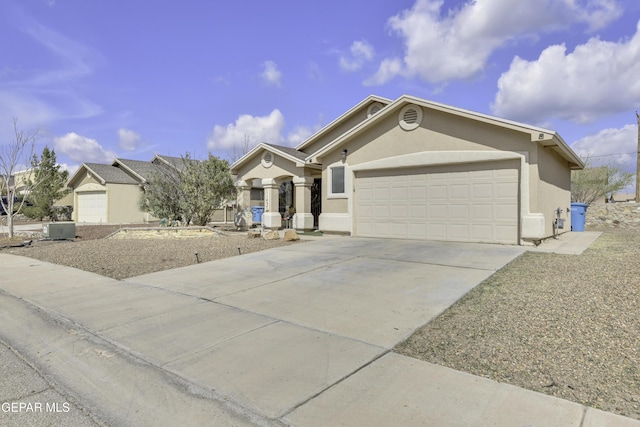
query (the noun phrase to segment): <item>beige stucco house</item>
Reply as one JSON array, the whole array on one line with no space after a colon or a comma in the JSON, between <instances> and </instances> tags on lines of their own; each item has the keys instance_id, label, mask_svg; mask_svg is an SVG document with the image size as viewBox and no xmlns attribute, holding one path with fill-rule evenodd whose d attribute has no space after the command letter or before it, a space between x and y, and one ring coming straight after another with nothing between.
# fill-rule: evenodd
<instances>
[{"instance_id":1,"label":"beige stucco house","mask_svg":"<svg viewBox=\"0 0 640 427\"><path fill-rule=\"evenodd\" d=\"M558 218L564 221L564 231L570 230L570 170L583 168L583 163L556 132L405 95L395 100L374 96L369 96L295 148L261 143L231 166L232 173L236 174L239 191L238 206L244 211L243 222L252 225L251 207L263 206L262 224L267 228L280 228L287 213L293 213L293 227L300 230L315 229L358 236L523 244L553 236Z\"/></svg>"},{"instance_id":2,"label":"beige stucco house","mask_svg":"<svg viewBox=\"0 0 640 427\"><path fill-rule=\"evenodd\" d=\"M129 223L140 223L154 221L153 216L139 209L139 199L143 191L143 185L158 163L174 166L180 158L156 155L150 162L124 159L116 159L112 164L84 163L69 180L67 184L72 190L74 209L72 219L77 222L110 224Z\"/></svg>"}]
</instances>

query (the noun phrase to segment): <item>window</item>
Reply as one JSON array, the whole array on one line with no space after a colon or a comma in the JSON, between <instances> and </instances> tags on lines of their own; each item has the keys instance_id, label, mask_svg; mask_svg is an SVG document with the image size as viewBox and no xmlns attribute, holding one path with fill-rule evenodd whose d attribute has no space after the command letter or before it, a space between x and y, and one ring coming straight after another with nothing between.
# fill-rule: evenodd
<instances>
[{"instance_id":1,"label":"window","mask_svg":"<svg viewBox=\"0 0 640 427\"><path fill-rule=\"evenodd\" d=\"M345 167L343 166L331 167L331 193L336 194L340 194L345 193Z\"/></svg>"}]
</instances>

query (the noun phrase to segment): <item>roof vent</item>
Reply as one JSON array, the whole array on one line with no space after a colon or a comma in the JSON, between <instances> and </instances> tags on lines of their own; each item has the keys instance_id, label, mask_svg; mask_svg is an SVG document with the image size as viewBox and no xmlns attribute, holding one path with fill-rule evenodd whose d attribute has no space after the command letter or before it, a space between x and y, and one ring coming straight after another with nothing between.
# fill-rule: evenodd
<instances>
[{"instance_id":1,"label":"roof vent","mask_svg":"<svg viewBox=\"0 0 640 427\"><path fill-rule=\"evenodd\" d=\"M375 114L381 110L385 106L382 103L378 102L373 102L369 107L367 111L367 117L369 117Z\"/></svg>"},{"instance_id":2,"label":"roof vent","mask_svg":"<svg viewBox=\"0 0 640 427\"><path fill-rule=\"evenodd\" d=\"M419 127L422 121L423 115L422 108L416 105L406 105L401 111L399 115L399 123L401 127L405 130L413 130Z\"/></svg>"},{"instance_id":3,"label":"roof vent","mask_svg":"<svg viewBox=\"0 0 640 427\"><path fill-rule=\"evenodd\" d=\"M262 165L266 168L269 168L273 163L273 154L270 152L266 151L263 155L261 161Z\"/></svg>"}]
</instances>

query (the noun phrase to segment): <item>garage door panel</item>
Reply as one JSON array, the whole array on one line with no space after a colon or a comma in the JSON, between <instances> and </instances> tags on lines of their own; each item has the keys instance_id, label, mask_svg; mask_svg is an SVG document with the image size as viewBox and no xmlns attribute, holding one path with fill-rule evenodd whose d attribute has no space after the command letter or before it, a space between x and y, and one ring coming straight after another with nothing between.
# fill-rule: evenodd
<instances>
[{"instance_id":1,"label":"garage door panel","mask_svg":"<svg viewBox=\"0 0 640 427\"><path fill-rule=\"evenodd\" d=\"M408 229L409 231L409 235L416 239L427 239L428 235L427 231L427 227L428 227L426 223L410 223Z\"/></svg>"},{"instance_id":2,"label":"garage door panel","mask_svg":"<svg viewBox=\"0 0 640 427\"><path fill-rule=\"evenodd\" d=\"M428 207L428 218L433 220L444 219L448 218L448 205L442 204L429 204Z\"/></svg>"},{"instance_id":3,"label":"garage door panel","mask_svg":"<svg viewBox=\"0 0 640 427\"><path fill-rule=\"evenodd\" d=\"M449 234L451 240L462 241L467 241L471 238L470 231L470 224L451 224L449 228Z\"/></svg>"},{"instance_id":4,"label":"garage door panel","mask_svg":"<svg viewBox=\"0 0 640 427\"><path fill-rule=\"evenodd\" d=\"M102 191L103 192L85 192L77 194L77 222L99 223L103 223L107 220L106 215L107 211L106 192Z\"/></svg>"},{"instance_id":5,"label":"garage door panel","mask_svg":"<svg viewBox=\"0 0 640 427\"><path fill-rule=\"evenodd\" d=\"M447 236L447 225L443 223L438 223L434 222L428 224L428 238L435 240L445 240Z\"/></svg>"},{"instance_id":6,"label":"garage door panel","mask_svg":"<svg viewBox=\"0 0 640 427\"><path fill-rule=\"evenodd\" d=\"M445 185L429 185L428 188L429 200L432 202L436 200L446 200L447 198L447 186Z\"/></svg>"},{"instance_id":7,"label":"garage door panel","mask_svg":"<svg viewBox=\"0 0 640 427\"><path fill-rule=\"evenodd\" d=\"M491 204L472 204L471 207L472 217L478 221L485 220L490 221L494 216L494 206Z\"/></svg>"},{"instance_id":8,"label":"garage door panel","mask_svg":"<svg viewBox=\"0 0 640 427\"><path fill-rule=\"evenodd\" d=\"M427 216L426 214L427 210L427 206L425 205L410 205L408 208L408 216L414 220L423 219L426 221Z\"/></svg>"},{"instance_id":9,"label":"garage door panel","mask_svg":"<svg viewBox=\"0 0 640 427\"><path fill-rule=\"evenodd\" d=\"M474 200L493 199L494 195L494 185L491 183L473 183L472 186L472 199Z\"/></svg>"},{"instance_id":10,"label":"garage door panel","mask_svg":"<svg viewBox=\"0 0 640 427\"><path fill-rule=\"evenodd\" d=\"M518 209L516 204L496 204L495 209L495 217L499 220L511 220L515 221L515 218L517 218Z\"/></svg>"},{"instance_id":11,"label":"garage door panel","mask_svg":"<svg viewBox=\"0 0 640 427\"><path fill-rule=\"evenodd\" d=\"M397 171L392 170L370 171L356 176L356 203L355 210L356 234L362 236L490 242L514 244L518 242L519 210L518 198L519 188L519 175L517 162L496 162L477 165L459 165ZM371 223L367 222L372 216L362 210L375 211Z\"/></svg>"},{"instance_id":12,"label":"garage door panel","mask_svg":"<svg viewBox=\"0 0 640 427\"><path fill-rule=\"evenodd\" d=\"M416 187L413 182L412 185L409 190L409 194L411 202L416 202L420 201L425 202L427 199L427 190L426 186L420 187Z\"/></svg>"},{"instance_id":13,"label":"garage door panel","mask_svg":"<svg viewBox=\"0 0 640 427\"><path fill-rule=\"evenodd\" d=\"M460 220L468 221L470 218L470 211L469 206L465 204L466 205L451 205L449 209L450 214L450 218L455 221Z\"/></svg>"},{"instance_id":14,"label":"garage door panel","mask_svg":"<svg viewBox=\"0 0 640 427\"><path fill-rule=\"evenodd\" d=\"M488 241L492 239L494 232L492 224L474 224L472 228L472 236L473 240L480 241Z\"/></svg>"},{"instance_id":15,"label":"garage door panel","mask_svg":"<svg viewBox=\"0 0 640 427\"><path fill-rule=\"evenodd\" d=\"M450 190L450 200L469 200L469 183L463 184L453 184L449 186Z\"/></svg>"},{"instance_id":16,"label":"garage door panel","mask_svg":"<svg viewBox=\"0 0 640 427\"><path fill-rule=\"evenodd\" d=\"M400 186L394 185L391 190L390 195L391 200L395 202L406 202L406 201L408 197L409 189L405 186Z\"/></svg>"},{"instance_id":17,"label":"garage door panel","mask_svg":"<svg viewBox=\"0 0 640 427\"><path fill-rule=\"evenodd\" d=\"M495 184L496 194L496 198L501 199L505 198L507 199L511 199L513 194L517 194L517 183L504 183L498 182Z\"/></svg>"}]
</instances>

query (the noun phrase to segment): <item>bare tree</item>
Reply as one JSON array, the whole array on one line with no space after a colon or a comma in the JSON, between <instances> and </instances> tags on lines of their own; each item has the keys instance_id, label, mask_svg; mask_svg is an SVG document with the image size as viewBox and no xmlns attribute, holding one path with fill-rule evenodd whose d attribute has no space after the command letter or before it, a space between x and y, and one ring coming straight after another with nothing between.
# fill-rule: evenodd
<instances>
[{"instance_id":1,"label":"bare tree","mask_svg":"<svg viewBox=\"0 0 640 427\"><path fill-rule=\"evenodd\" d=\"M624 171L621 165L612 162L603 164L595 167L589 155L583 159L585 166L583 170L572 171L571 182L571 198L573 202L578 202L590 204L599 199L611 196L624 188L632 182L634 174Z\"/></svg>"},{"instance_id":2,"label":"bare tree","mask_svg":"<svg viewBox=\"0 0 640 427\"><path fill-rule=\"evenodd\" d=\"M241 143L234 142L233 147L227 152L227 156L231 165L241 158L250 151L250 145L251 147L250 138L247 134L244 135L244 139Z\"/></svg>"},{"instance_id":3,"label":"bare tree","mask_svg":"<svg viewBox=\"0 0 640 427\"><path fill-rule=\"evenodd\" d=\"M8 230L8 237L13 239L14 233L14 217L19 214L25 203L25 197L18 197L18 195L28 194L30 188L38 184L38 179L32 177L31 159L33 158L34 152L35 142L37 138L38 131L27 132L22 130L18 130L18 121L15 117L13 120L14 134L14 140L8 144L0 146L0 193L4 196L0 198L0 207L6 215ZM25 169L18 170L21 166ZM20 176L16 176L19 171Z\"/></svg>"}]
</instances>

